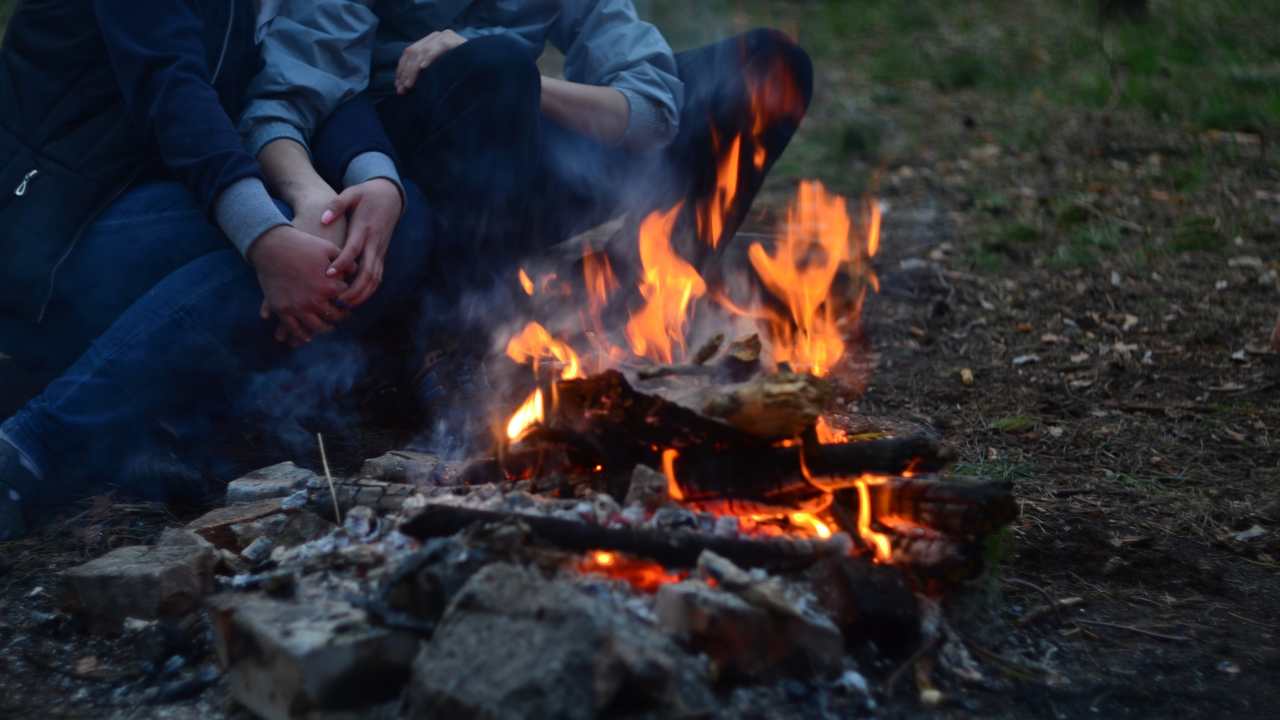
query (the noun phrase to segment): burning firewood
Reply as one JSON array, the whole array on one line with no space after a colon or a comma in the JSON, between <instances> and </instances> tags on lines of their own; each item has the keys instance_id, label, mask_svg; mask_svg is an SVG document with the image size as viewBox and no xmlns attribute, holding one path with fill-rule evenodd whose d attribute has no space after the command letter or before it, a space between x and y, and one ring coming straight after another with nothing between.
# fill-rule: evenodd
<instances>
[{"instance_id":1,"label":"burning firewood","mask_svg":"<svg viewBox=\"0 0 1280 720\"><path fill-rule=\"evenodd\" d=\"M605 527L551 517L479 510L439 504L428 504L420 512L401 525L400 532L420 540L453 535L475 525L487 523L522 523L530 529L532 541L545 543L563 550L578 552L606 550L649 558L669 567L694 567L703 551L710 550L742 566L775 569L801 569L824 557L839 554L847 549L847 543L801 540L781 540L773 539L745 540L685 531L671 531Z\"/></svg>"}]
</instances>

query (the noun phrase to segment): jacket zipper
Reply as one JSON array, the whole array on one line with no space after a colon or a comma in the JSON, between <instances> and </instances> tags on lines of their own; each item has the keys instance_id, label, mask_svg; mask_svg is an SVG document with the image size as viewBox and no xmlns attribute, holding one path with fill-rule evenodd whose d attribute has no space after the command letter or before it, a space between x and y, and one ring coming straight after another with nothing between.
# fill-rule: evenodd
<instances>
[{"instance_id":1,"label":"jacket zipper","mask_svg":"<svg viewBox=\"0 0 1280 720\"><path fill-rule=\"evenodd\" d=\"M56 277L60 269L70 255L93 220L108 208L130 187L140 174L140 170L135 170L130 176L78 229L67 248L50 271L48 291L36 319L36 324L42 324L56 287ZM229 46L236 15L236 0L231 0L223 42L218 62L210 81L211 85L216 83L221 71L224 58ZM32 170L24 179L15 192L19 196L25 195L29 181L38 176L38 170Z\"/></svg>"},{"instance_id":2,"label":"jacket zipper","mask_svg":"<svg viewBox=\"0 0 1280 720\"><path fill-rule=\"evenodd\" d=\"M27 192L30 182L36 178L39 174L39 169L32 169L24 176L14 191L14 195L18 197L23 197Z\"/></svg>"}]
</instances>

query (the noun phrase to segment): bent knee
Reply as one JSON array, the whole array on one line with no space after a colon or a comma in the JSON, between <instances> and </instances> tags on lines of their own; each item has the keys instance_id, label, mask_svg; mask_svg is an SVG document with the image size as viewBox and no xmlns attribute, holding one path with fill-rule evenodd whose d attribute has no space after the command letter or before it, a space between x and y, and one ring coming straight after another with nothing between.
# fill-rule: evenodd
<instances>
[{"instance_id":1,"label":"bent knee","mask_svg":"<svg viewBox=\"0 0 1280 720\"><path fill-rule=\"evenodd\" d=\"M799 107L785 108L790 112L804 114L812 100L814 79L812 60L807 52L788 35L776 29L760 28L748 32L742 37L748 66L761 73L764 82L772 84L785 83L787 92L781 93L775 91L768 94L774 97L790 98L788 103Z\"/></svg>"},{"instance_id":2,"label":"bent knee","mask_svg":"<svg viewBox=\"0 0 1280 720\"><path fill-rule=\"evenodd\" d=\"M455 49L465 66L463 81L476 86L480 90L497 93L503 99L525 99L538 96L540 92L540 76L534 53L526 43L510 36L499 34L473 39Z\"/></svg>"}]
</instances>

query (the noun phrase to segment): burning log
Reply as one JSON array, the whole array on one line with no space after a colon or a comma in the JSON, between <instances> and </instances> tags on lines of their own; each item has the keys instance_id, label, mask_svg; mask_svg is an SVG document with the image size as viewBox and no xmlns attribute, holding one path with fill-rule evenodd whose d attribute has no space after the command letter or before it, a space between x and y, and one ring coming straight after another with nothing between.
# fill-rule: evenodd
<instances>
[{"instance_id":1,"label":"burning log","mask_svg":"<svg viewBox=\"0 0 1280 720\"><path fill-rule=\"evenodd\" d=\"M878 517L905 518L916 524L956 537L975 538L992 534L1017 518L1019 510L1013 495L1011 484L1006 482L972 482L918 478L895 478L891 482L870 486L871 501Z\"/></svg>"},{"instance_id":2,"label":"burning log","mask_svg":"<svg viewBox=\"0 0 1280 720\"><path fill-rule=\"evenodd\" d=\"M830 396L828 384L810 375L780 373L767 375L758 375L744 382L729 384L697 382L691 378L679 378L685 382L668 383L654 390L654 394L708 417L722 421L735 428L755 437L778 440L796 437L815 425Z\"/></svg>"},{"instance_id":3,"label":"burning log","mask_svg":"<svg viewBox=\"0 0 1280 720\"><path fill-rule=\"evenodd\" d=\"M848 546L842 543L801 540L746 540L718 537L699 533L603 527L564 519L514 513L486 511L429 503L424 509L401 525L400 532L420 540L451 536L476 524L514 522L524 523L531 531L531 537L567 551L580 552L606 550L649 558L668 567L694 567L703 551L710 550L743 566L780 570L805 568L821 558L842 553Z\"/></svg>"}]
</instances>

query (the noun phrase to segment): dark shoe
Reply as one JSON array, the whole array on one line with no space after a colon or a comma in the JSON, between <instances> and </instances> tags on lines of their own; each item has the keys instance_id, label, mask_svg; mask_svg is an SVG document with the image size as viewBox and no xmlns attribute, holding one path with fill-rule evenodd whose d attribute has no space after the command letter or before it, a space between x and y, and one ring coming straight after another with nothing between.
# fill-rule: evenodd
<instances>
[{"instance_id":1,"label":"dark shoe","mask_svg":"<svg viewBox=\"0 0 1280 720\"><path fill-rule=\"evenodd\" d=\"M34 484L34 479L30 472L20 463L18 451L9 443L0 439L0 542L23 538L27 533L26 516L23 509L23 497L12 487L17 484L28 488Z\"/></svg>"}]
</instances>

